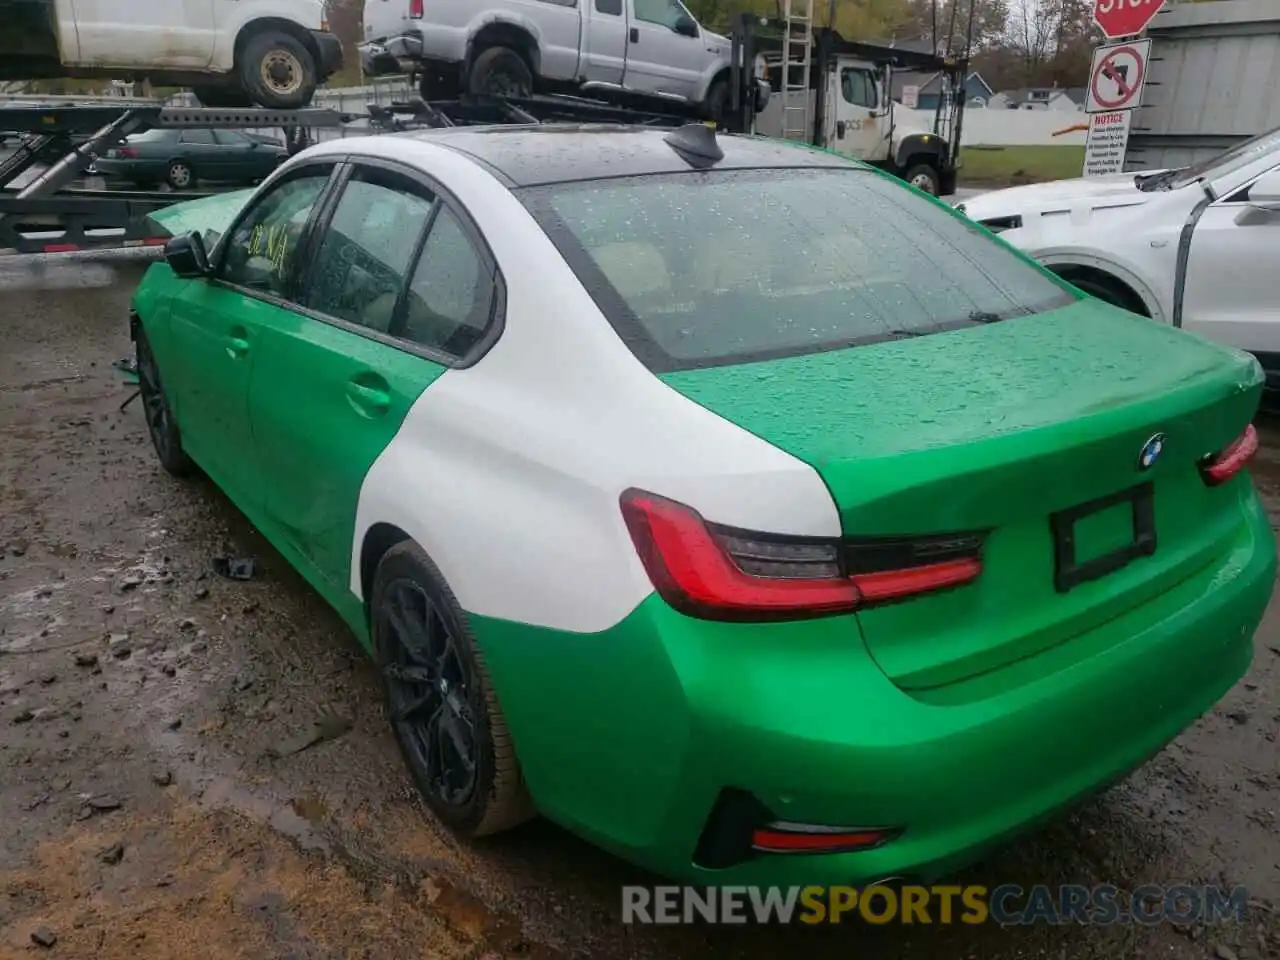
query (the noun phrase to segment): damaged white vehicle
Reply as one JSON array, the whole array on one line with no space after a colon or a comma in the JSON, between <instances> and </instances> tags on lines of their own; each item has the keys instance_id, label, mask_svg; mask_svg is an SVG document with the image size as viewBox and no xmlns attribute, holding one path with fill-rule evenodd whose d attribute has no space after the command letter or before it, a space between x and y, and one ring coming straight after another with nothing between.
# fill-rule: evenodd
<instances>
[{"instance_id":1,"label":"damaged white vehicle","mask_svg":"<svg viewBox=\"0 0 1280 960\"><path fill-rule=\"evenodd\" d=\"M1130 310L1256 354L1267 374L1269 392L1280 390L1280 172L1280 130L1272 130L1201 164L1183 168L1038 184L984 193L957 208L1086 292Z\"/></svg>"}]
</instances>

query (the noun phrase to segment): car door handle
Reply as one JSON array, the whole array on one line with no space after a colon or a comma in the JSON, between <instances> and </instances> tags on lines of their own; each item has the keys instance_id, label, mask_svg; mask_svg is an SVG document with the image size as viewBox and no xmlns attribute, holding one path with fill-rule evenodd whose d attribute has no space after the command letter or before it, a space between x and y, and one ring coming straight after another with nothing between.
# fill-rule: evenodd
<instances>
[{"instance_id":1,"label":"car door handle","mask_svg":"<svg viewBox=\"0 0 1280 960\"><path fill-rule=\"evenodd\" d=\"M247 337L247 331L238 327L230 331L227 338L227 354L234 359L239 359L248 354L251 345Z\"/></svg>"},{"instance_id":2,"label":"car door handle","mask_svg":"<svg viewBox=\"0 0 1280 960\"><path fill-rule=\"evenodd\" d=\"M348 399L354 409L363 416L370 417L380 416L386 413L390 406L391 400L389 390L385 384L373 384L352 379L347 386L347 393Z\"/></svg>"},{"instance_id":3,"label":"car door handle","mask_svg":"<svg viewBox=\"0 0 1280 960\"><path fill-rule=\"evenodd\" d=\"M630 30L629 38L631 43L635 44L639 42L640 36L638 28L632 27Z\"/></svg>"}]
</instances>

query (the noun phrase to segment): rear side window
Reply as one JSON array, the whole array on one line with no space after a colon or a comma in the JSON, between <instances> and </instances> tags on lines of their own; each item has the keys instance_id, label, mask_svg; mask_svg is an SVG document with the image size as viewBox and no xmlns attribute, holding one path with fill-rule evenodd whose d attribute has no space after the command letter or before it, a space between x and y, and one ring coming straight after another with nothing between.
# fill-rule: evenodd
<instances>
[{"instance_id":1,"label":"rear side window","mask_svg":"<svg viewBox=\"0 0 1280 960\"><path fill-rule=\"evenodd\" d=\"M551 237L624 341L650 369L659 372L778 358L923 335L1042 312L1074 302L1074 295L1002 244L887 178L853 167L685 173L554 185L520 190L519 196Z\"/></svg>"},{"instance_id":2,"label":"rear side window","mask_svg":"<svg viewBox=\"0 0 1280 960\"><path fill-rule=\"evenodd\" d=\"M494 277L457 217L448 207L442 207L431 228L409 286L402 334L406 339L453 357L463 357L483 338L492 321L495 293Z\"/></svg>"}]
</instances>

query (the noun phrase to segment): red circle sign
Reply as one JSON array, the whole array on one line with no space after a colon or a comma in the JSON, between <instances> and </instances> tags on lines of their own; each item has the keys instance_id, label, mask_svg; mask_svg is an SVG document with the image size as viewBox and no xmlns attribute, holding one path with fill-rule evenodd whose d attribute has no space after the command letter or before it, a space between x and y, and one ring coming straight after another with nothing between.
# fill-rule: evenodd
<instances>
[{"instance_id":1,"label":"red circle sign","mask_svg":"<svg viewBox=\"0 0 1280 960\"><path fill-rule=\"evenodd\" d=\"M1142 86L1145 69L1143 56L1135 47L1126 45L1109 50L1099 62L1091 78L1091 92L1096 103L1105 110L1121 110L1134 105L1134 101ZM1132 71L1120 71L1119 66L1127 65L1130 60L1135 67Z\"/></svg>"},{"instance_id":2,"label":"red circle sign","mask_svg":"<svg viewBox=\"0 0 1280 960\"><path fill-rule=\"evenodd\" d=\"M1093 0L1093 11L1094 19L1107 37L1113 39L1140 34L1164 5L1167 0Z\"/></svg>"}]
</instances>

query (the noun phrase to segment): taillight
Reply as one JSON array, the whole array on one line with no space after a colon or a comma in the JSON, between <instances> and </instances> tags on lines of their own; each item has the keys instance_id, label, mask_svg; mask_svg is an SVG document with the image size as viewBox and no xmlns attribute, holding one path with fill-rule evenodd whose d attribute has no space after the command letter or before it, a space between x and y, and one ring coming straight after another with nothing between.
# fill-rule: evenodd
<instances>
[{"instance_id":1,"label":"taillight","mask_svg":"<svg viewBox=\"0 0 1280 960\"><path fill-rule=\"evenodd\" d=\"M976 579L981 572L980 551L984 540L980 535L912 540L876 540L868 546L818 538L791 537L743 531L709 524L691 507L633 488L621 496L621 510L640 558L658 594L676 610L703 619L743 621L800 619L848 612L867 605L958 586ZM943 544L945 549L929 548L935 541Z\"/></svg>"},{"instance_id":2,"label":"taillight","mask_svg":"<svg viewBox=\"0 0 1280 960\"><path fill-rule=\"evenodd\" d=\"M110 153L121 158L133 159L139 157L139 152L136 148L124 146L110 152Z\"/></svg>"},{"instance_id":3,"label":"taillight","mask_svg":"<svg viewBox=\"0 0 1280 960\"><path fill-rule=\"evenodd\" d=\"M1251 423L1234 442L1218 454L1207 457L1200 463L1200 471L1206 485L1215 486L1223 484L1240 472L1257 453L1259 446L1259 439L1255 428Z\"/></svg>"},{"instance_id":4,"label":"taillight","mask_svg":"<svg viewBox=\"0 0 1280 960\"><path fill-rule=\"evenodd\" d=\"M410 0L409 9L409 14L411 19L424 19L424 0Z\"/></svg>"}]
</instances>

